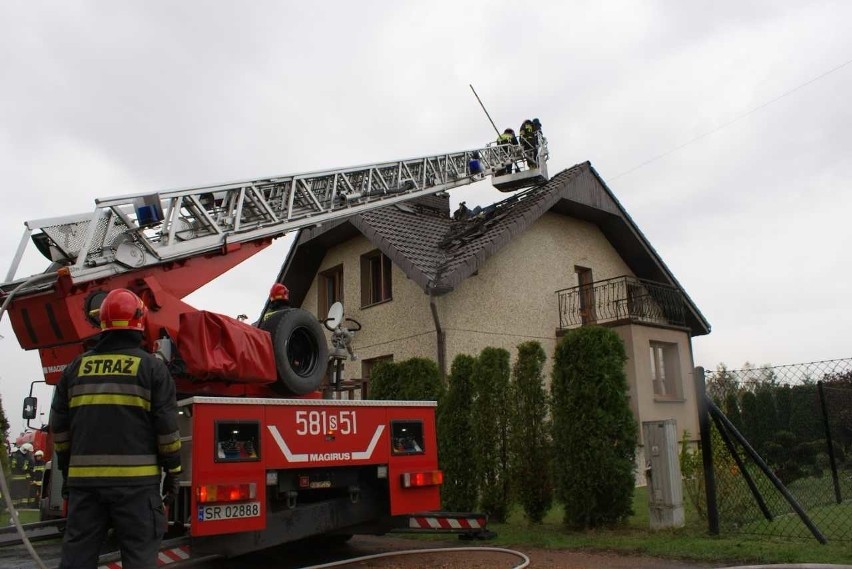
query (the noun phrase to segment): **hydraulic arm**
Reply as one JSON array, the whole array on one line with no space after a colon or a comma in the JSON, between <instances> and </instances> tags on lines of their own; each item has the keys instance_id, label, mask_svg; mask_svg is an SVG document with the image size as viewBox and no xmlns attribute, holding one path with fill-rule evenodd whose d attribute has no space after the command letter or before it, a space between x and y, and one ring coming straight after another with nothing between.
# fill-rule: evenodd
<instances>
[{"instance_id":1,"label":"hydraulic arm","mask_svg":"<svg viewBox=\"0 0 852 569\"><path fill-rule=\"evenodd\" d=\"M492 174L498 188L513 189L546 181L547 142L540 136L535 144L490 144L484 148L363 166L143 194L96 199L94 212L26 222L26 229L4 283L0 284L0 299L14 293L9 309L15 333L24 349L40 349L46 378L55 377L63 365L82 350L82 342L99 331L92 314L107 291L119 287L131 288L142 296L149 308L149 345L162 336L176 337L180 314L195 310L181 299L262 249L287 232L340 219L364 211L465 185ZM15 276L29 240L53 263L36 283Z\"/></svg>"}]
</instances>

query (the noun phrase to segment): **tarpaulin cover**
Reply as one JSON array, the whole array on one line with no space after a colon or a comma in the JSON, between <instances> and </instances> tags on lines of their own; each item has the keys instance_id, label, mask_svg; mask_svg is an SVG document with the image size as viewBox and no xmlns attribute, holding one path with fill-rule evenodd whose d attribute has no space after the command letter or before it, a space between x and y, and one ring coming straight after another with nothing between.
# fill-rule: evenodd
<instances>
[{"instance_id":1,"label":"tarpaulin cover","mask_svg":"<svg viewBox=\"0 0 852 569\"><path fill-rule=\"evenodd\" d=\"M181 313L177 346L180 356L185 362L188 374L198 380L225 380L246 383L255 383L260 384L271 383L277 380L277 373L271 338L268 332L223 315L204 311Z\"/></svg>"}]
</instances>

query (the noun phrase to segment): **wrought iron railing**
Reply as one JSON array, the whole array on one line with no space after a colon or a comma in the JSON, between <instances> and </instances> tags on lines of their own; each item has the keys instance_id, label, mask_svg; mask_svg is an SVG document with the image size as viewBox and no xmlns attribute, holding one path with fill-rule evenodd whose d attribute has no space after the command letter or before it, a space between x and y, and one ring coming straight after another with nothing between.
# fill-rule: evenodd
<instances>
[{"instance_id":1,"label":"wrought iron railing","mask_svg":"<svg viewBox=\"0 0 852 569\"><path fill-rule=\"evenodd\" d=\"M623 320L632 322L676 326L685 326L685 310L683 294L678 288L629 276L623 276L557 291L559 308L560 329L566 329L588 324L615 322Z\"/></svg>"}]
</instances>

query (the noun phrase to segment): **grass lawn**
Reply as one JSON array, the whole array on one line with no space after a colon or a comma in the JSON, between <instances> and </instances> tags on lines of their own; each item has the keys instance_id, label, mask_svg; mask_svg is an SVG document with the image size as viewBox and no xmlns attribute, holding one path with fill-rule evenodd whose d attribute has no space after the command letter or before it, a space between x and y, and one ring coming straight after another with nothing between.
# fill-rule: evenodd
<instances>
[{"instance_id":1,"label":"grass lawn","mask_svg":"<svg viewBox=\"0 0 852 569\"><path fill-rule=\"evenodd\" d=\"M39 520L39 511L32 509L19 511L19 518L22 524L37 522ZM10 517L3 507L4 512L0 513L0 527L6 527L10 522Z\"/></svg>"},{"instance_id":2,"label":"grass lawn","mask_svg":"<svg viewBox=\"0 0 852 569\"><path fill-rule=\"evenodd\" d=\"M541 525L531 526L526 521L521 510L517 507L506 524L489 523L489 527L499 535L491 544L503 546L527 546L539 548L600 550L711 562L814 563L852 563L852 542L831 541L826 545L821 545L813 538L803 539L778 538L722 532L721 536L708 536L706 524L687 503L686 510L686 527L674 530L650 531L646 490L638 487L634 499L634 514L625 527L581 532L567 530L562 524L562 509L558 506L552 509Z\"/></svg>"}]
</instances>

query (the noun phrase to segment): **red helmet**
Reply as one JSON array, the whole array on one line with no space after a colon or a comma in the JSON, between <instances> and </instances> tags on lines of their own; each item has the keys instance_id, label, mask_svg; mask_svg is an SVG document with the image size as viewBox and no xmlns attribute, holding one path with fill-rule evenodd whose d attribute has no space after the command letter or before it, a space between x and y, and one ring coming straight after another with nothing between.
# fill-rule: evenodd
<instances>
[{"instance_id":1,"label":"red helmet","mask_svg":"<svg viewBox=\"0 0 852 569\"><path fill-rule=\"evenodd\" d=\"M284 284L280 283L275 283L272 287L270 291L269 298L270 301L274 301L278 300L289 301L289 290Z\"/></svg>"},{"instance_id":2,"label":"red helmet","mask_svg":"<svg viewBox=\"0 0 852 569\"><path fill-rule=\"evenodd\" d=\"M126 289L116 289L109 292L100 306L99 315L102 330L136 330L143 331L145 327L145 317L147 310L142 300L134 293Z\"/></svg>"}]
</instances>

